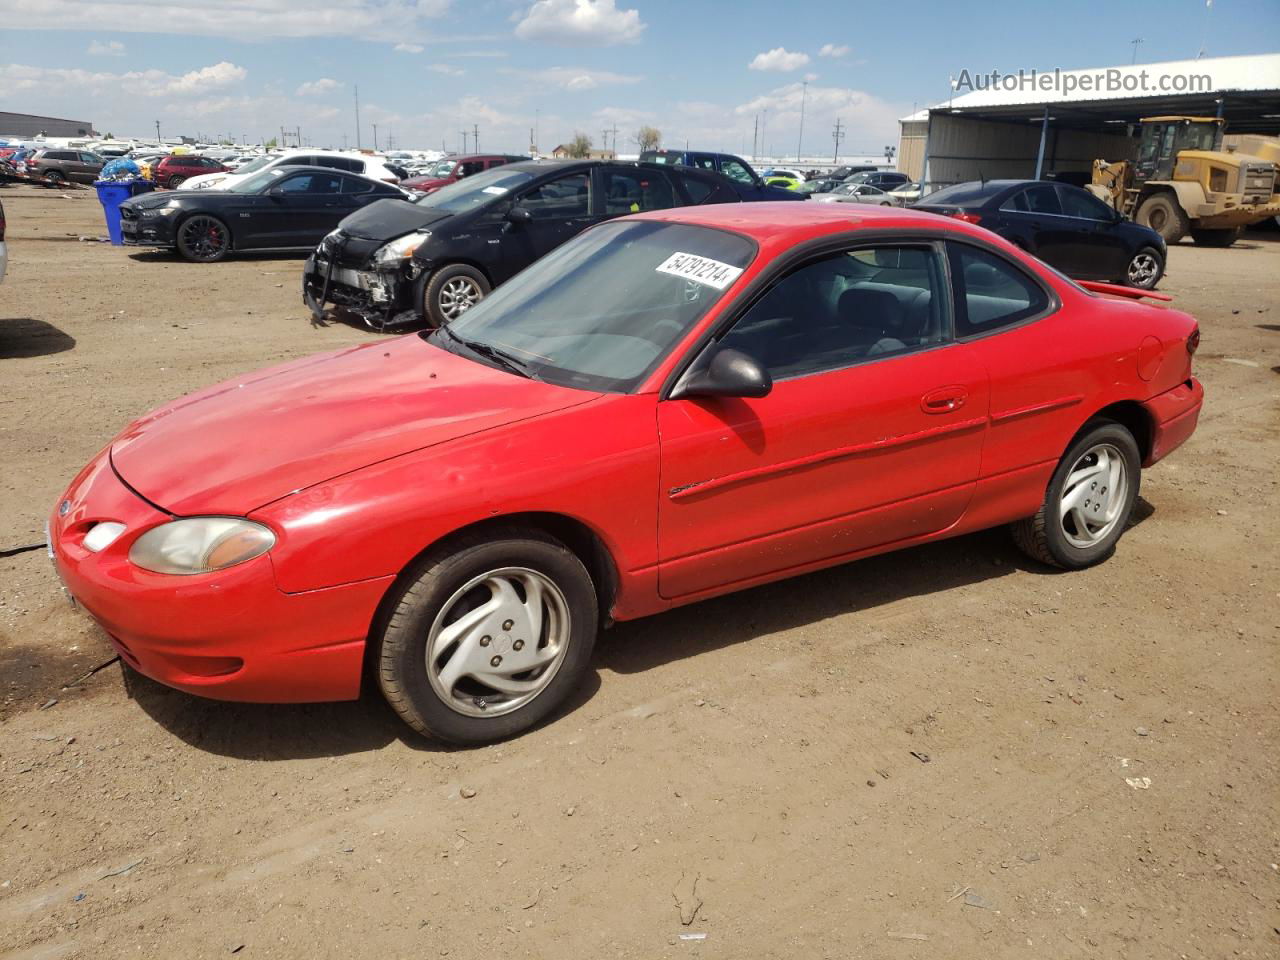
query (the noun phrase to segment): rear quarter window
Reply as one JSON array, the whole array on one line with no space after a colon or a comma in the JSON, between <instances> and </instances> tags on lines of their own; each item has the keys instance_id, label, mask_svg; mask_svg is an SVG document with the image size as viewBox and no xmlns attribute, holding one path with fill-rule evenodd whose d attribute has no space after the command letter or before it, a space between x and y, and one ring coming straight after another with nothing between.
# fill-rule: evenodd
<instances>
[{"instance_id":1,"label":"rear quarter window","mask_svg":"<svg viewBox=\"0 0 1280 960\"><path fill-rule=\"evenodd\" d=\"M1050 308L1051 301L1045 290L1019 267L1002 257L974 246L952 241L947 244L955 303L956 337L962 338L994 332L1042 315Z\"/></svg>"}]
</instances>

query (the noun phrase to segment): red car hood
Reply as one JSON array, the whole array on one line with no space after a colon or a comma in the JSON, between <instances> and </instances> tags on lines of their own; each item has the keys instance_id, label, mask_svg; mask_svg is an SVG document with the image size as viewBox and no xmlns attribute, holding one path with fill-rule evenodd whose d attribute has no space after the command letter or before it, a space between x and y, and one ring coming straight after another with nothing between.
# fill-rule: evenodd
<instances>
[{"instance_id":1,"label":"red car hood","mask_svg":"<svg viewBox=\"0 0 1280 960\"><path fill-rule=\"evenodd\" d=\"M456 178L444 178L419 177L407 179L400 184L403 187L420 191L433 191L449 184L456 182Z\"/></svg>"},{"instance_id":2,"label":"red car hood","mask_svg":"<svg viewBox=\"0 0 1280 960\"><path fill-rule=\"evenodd\" d=\"M214 514L242 515L290 493L389 458L519 420L528 419L595 399L596 394L550 385L509 374L452 354L413 335L306 358L218 384L159 408L131 424L112 444L111 461L124 482L154 504L177 515Z\"/></svg>"}]
</instances>

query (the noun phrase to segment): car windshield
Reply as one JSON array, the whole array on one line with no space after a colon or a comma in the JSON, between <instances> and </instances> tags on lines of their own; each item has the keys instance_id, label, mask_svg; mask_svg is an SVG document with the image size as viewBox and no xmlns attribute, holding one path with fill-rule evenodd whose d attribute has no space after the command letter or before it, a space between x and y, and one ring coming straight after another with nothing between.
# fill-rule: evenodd
<instances>
[{"instance_id":1,"label":"car windshield","mask_svg":"<svg viewBox=\"0 0 1280 960\"><path fill-rule=\"evenodd\" d=\"M265 155L249 161L238 168L237 174L250 174L262 169L277 159L277 155Z\"/></svg>"},{"instance_id":2,"label":"car windshield","mask_svg":"<svg viewBox=\"0 0 1280 960\"><path fill-rule=\"evenodd\" d=\"M531 377L568 387L607 392L626 392L636 387L707 312L719 301L755 256L755 243L741 235L706 227L651 221L620 221L593 228L532 265L433 336L433 342L446 349L493 358Z\"/></svg>"},{"instance_id":3,"label":"car windshield","mask_svg":"<svg viewBox=\"0 0 1280 960\"><path fill-rule=\"evenodd\" d=\"M252 175L227 187L229 191L241 194L254 194L260 192L288 172L282 167L274 167Z\"/></svg>"},{"instance_id":4,"label":"car windshield","mask_svg":"<svg viewBox=\"0 0 1280 960\"><path fill-rule=\"evenodd\" d=\"M441 160L432 167L427 175L436 178L445 178L451 176L457 163L455 160Z\"/></svg>"},{"instance_id":5,"label":"car windshield","mask_svg":"<svg viewBox=\"0 0 1280 960\"><path fill-rule=\"evenodd\" d=\"M460 213L488 203L533 180L533 176L527 172L514 170L504 166L470 176L416 199L419 205L452 213Z\"/></svg>"}]
</instances>

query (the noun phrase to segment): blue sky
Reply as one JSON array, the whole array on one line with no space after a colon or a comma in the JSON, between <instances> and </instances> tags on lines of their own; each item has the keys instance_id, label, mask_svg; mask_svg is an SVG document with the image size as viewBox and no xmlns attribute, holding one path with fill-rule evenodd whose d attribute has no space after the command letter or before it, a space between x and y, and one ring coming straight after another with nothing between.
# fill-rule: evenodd
<instances>
[{"instance_id":1,"label":"blue sky","mask_svg":"<svg viewBox=\"0 0 1280 960\"><path fill-rule=\"evenodd\" d=\"M618 127L618 148L626 153L640 124L660 128L666 144L750 153L755 116L764 119L764 152L795 152L805 80L805 154L830 153L836 118L848 129L841 154L876 153L897 140L897 117L947 98L949 77L960 72L1105 66L1130 62L1136 36L1140 63L1194 57L1202 42L1209 56L1272 52L1280 35L1280 3L1268 0L1170 0L1120 28L1114 2L1063 0L985 6L927 1L909 4L758 0L724 3L648 0L220 0L203 4L162 0L0 0L0 109L86 119L118 135L152 136L158 119L165 135L215 133L253 140L298 126L313 145L355 143L353 92L359 86L363 145L371 146L375 122L381 147L390 131L398 146L458 149L461 129L478 124L482 149L525 151L535 122L543 151L583 130L599 145L604 128Z\"/></svg>"}]
</instances>

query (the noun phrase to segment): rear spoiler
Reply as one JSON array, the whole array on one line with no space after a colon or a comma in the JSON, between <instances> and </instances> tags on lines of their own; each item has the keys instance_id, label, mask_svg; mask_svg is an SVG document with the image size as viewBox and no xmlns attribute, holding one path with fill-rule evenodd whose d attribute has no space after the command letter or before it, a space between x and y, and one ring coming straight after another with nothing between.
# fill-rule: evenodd
<instances>
[{"instance_id":1,"label":"rear spoiler","mask_svg":"<svg viewBox=\"0 0 1280 960\"><path fill-rule=\"evenodd\" d=\"M1103 282L1079 280L1078 285L1093 292L1118 296L1136 300L1144 298L1167 302L1171 302L1174 298L1169 295L1144 289Z\"/></svg>"}]
</instances>

